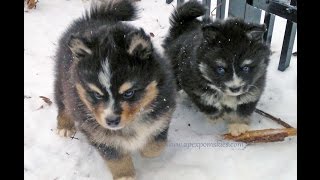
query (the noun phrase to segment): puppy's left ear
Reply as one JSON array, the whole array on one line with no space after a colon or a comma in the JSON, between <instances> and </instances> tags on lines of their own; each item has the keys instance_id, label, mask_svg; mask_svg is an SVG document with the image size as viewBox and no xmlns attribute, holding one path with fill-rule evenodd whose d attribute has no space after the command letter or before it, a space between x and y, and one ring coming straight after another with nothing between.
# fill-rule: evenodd
<instances>
[{"instance_id":1,"label":"puppy's left ear","mask_svg":"<svg viewBox=\"0 0 320 180\"><path fill-rule=\"evenodd\" d=\"M149 59L153 51L153 48L152 43L149 36L147 36L143 29L140 29L140 30L132 32L128 35L126 39L127 39L126 48L129 55L135 56L143 60L145 59Z\"/></svg>"},{"instance_id":2,"label":"puppy's left ear","mask_svg":"<svg viewBox=\"0 0 320 180\"><path fill-rule=\"evenodd\" d=\"M246 33L247 37L250 39L257 41L263 41L263 36L264 34L267 30L267 28L265 24L251 24L248 29Z\"/></svg>"}]
</instances>

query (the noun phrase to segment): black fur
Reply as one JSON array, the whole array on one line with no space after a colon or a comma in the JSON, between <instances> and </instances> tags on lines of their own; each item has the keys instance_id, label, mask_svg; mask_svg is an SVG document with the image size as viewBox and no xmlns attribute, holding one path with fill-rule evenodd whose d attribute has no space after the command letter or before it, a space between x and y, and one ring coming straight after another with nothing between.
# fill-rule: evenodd
<instances>
[{"instance_id":1,"label":"black fur","mask_svg":"<svg viewBox=\"0 0 320 180\"><path fill-rule=\"evenodd\" d=\"M101 155L102 156L108 160L113 160L120 159L122 156L116 148L108 146L104 144L93 144L95 143L91 144L96 148Z\"/></svg>"},{"instance_id":2,"label":"black fur","mask_svg":"<svg viewBox=\"0 0 320 180\"><path fill-rule=\"evenodd\" d=\"M163 141L167 140L168 132L169 128L165 128L167 129L164 129L161 133L156 136L155 135L155 140L158 141Z\"/></svg>"},{"instance_id":3,"label":"black fur","mask_svg":"<svg viewBox=\"0 0 320 180\"><path fill-rule=\"evenodd\" d=\"M204 7L199 3L195 1L189 1L178 8L172 15L170 20L171 24L168 37L165 40L163 46L166 54L171 61L173 66L178 88L184 90L201 111L215 118L221 117L225 114L236 113L238 117L242 117L246 118L252 114L265 86L266 69L269 62L270 49L262 40L262 36L266 29L265 25L253 24L246 23L239 19L230 19L223 21L218 21L203 22L195 18L204 14ZM234 81L234 72L241 81ZM239 93L234 93L230 91L240 88ZM241 64L252 61L248 65Z\"/></svg>"},{"instance_id":4,"label":"black fur","mask_svg":"<svg viewBox=\"0 0 320 180\"><path fill-rule=\"evenodd\" d=\"M149 136L146 140L153 139L157 141L159 136L161 141L167 138L161 134L168 131L171 116L175 108L175 85L173 82L173 76L170 64L163 59L153 47L149 36L141 29L136 28L120 21L126 21L133 20L136 15L135 7L129 2L124 0L120 0L98 6L92 6L90 12L86 12L84 16L73 22L64 33L59 41L59 46L57 52L55 70L55 101L58 107L58 115L67 112L68 117L76 123L78 130L82 131L105 159L116 159L134 150L142 149L148 142L137 143L136 147L130 144L134 144L138 135ZM112 111L112 118L118 117L122 117L124 109L123 103L127 103L131 107L139 106L140 101L148 91L145 88L153 82L156 82L156 88L157 94L152 102L146 107L141 108L136 114L136 118L121 129L113 130L103 126L98 122L90 106L94 109L101 107L110 108ZM124 99L123 95L119 93L119 88L126 82L133 82L134 96L129 99ZM154 127L154 131L148 134L144 134L138 125L151 127L158 121L163 121L165 124L158 127ZM89 105L89 107L81 98L77 89L77 85L81 85L85 92L83 95ZM90 87L90 83L99 89L104 94L98 98ZM108 64L110 71L110 76L103 74L104 64ZM101 80L101 72L104 78L109 77L108 87ZM111 108L108 103L113 103Z\"/></svg>"},{"instance_id":5,"label":"black fur","mask_svg":"<svg viewBox=\"0 0 320 180\"><path fill-rule=\"evenodd\" d=\"M135 19L137 17L136 12L136 8L128 1L120 1L117 3L109 3L103 4L100 6L96 5L92 5L89 13L88 10L85 14L85 19L88 20L96 20L101 21L99 20L106 21L131 21Z\"/></svg>"},{"instance_id":6,"label":"black fur","mask_svg":"<svg viewBox=\"0 0 320 180\"><path fill-rule=\"evenodd\" d=\"M199 23L199 22L196 18L205 14L205 9L202 5L195 1L189 1L189 2L180 7L180 8L173 13L170 19L170 23L171 27L169 30L170 36L164 41L167 43L173 39L176 38L183 33L185 33L189 31L189 30L193 30Z\"/></svg>"}]
</instances>

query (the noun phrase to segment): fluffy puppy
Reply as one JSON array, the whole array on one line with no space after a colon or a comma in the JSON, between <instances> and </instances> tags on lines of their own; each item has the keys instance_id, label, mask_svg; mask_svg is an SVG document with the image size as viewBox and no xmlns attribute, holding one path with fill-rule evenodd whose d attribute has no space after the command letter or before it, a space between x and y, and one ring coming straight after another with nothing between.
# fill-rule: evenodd
<instances>
[{"instance_id":1,"label":"fluffy puppy","mask_svg":"<svg viewBox=\"0 0 320 180\"><path fill-rule=\"evenodd\" d=\"M159 155L166 145L167 135L171 117L175 107L175 86L170 65L158 53L153 47L150 38L142 29L138 29L123 22L133 20L136 12L135 8L131 2L123 0L104 2L99 6L92 5L91 9L85 16L74 21L68 28L60 39L56 57L55 76L55 101L58 107L58 133L63 136L71 136L76 130L80 130L88 139L89 143L94 146L105 160L112 174L114 179L134 179L135 173L130 153L139 150L144 157L154 157Z\"/></svg>"},{"instance_id":2,"label":"fluffy puppy","mask_svg":"<svg viewBox=\"0 0 320 180\"><path fill-rule=\"evenodd\" d=\"M263 41L262 37L266 29L265 25L255 24L249 24L239 19L229 19L224 21L214 20L203 22L196 18L205 14L205 9L198 1L189 1L177 9L172 15L170 19L171 25L168 36L165 40L163 45L166 55L171 61L178 87L186 92L196 106L211 119L218 119L222 118L228 120L229 124L229 131L232 135L236 136L248 130L249 117L253 112L257 104L264 89L266 80L266 72L269 61L270 49Z\"/></svg>"}]
</instances>

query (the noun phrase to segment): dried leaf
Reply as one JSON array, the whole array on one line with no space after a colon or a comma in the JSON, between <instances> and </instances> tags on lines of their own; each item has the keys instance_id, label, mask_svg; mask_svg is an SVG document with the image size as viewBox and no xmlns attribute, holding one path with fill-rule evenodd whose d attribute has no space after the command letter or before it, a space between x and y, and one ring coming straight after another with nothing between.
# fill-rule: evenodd
<instances>
[{"instance_id":1,"label":"dried leaf","mask_svg":"<svg viewBox=\"0 0 320 180\"><path fill-rule=\"evenodd\" d=\"M29 10L30 9L36 8L36 4L39 2L35 0L28 0L27 2L27 6Z\"/></svg>"},{"instance_id":2,"label":"dried leaf","mask_svg":"<svg viewBox=\"0 0 320 180\"><path fill-rule=\"evenodd\" d=\"M48 98L43 96L39 96L42 100L50 106L52 103L52 101Z\"/></svg>"}]
</instances>

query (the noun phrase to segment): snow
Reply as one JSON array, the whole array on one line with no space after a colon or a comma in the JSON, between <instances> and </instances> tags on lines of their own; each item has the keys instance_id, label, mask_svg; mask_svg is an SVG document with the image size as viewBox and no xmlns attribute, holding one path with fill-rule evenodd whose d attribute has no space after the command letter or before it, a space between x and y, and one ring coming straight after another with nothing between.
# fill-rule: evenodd
<instances>
[{"instance_id":1,"label":"snow","mask_svg":"<svg viewBox=\"0 0 320 180\"><path fill-rule=\"evenodd\" d=\"M53 100L53 58L55 54L57 39L74 18L81 16L84 10L89 7L89 2L78 0L43 0L38 3L37 8L24 13L24 56L25 60L24 69L25 74L24 85L24 92L25 96L24 103L24 174L26 180L49 179L55 180L90 179L112 179L109 171L101 158L94 148L87 144L85 138L81 133L77 133L74 139L61 138L55 134L57 110L54 101L51 106L45 104L38 96L44 96ZM218 145L226 145L219 135L226 132L226 124L220 121L214 122L208 122L203 114L197 111L184 93L179 94L177 109L174 114L169 133L169 143L166 149L160 157L152 159L145 159L134 153L133 157L138 179L147 180L152 179L156 180L160 179L173 180L177 179L218 180L229 180L240 179L253 180L296 179L297 165L297 141L296 137L287 138L284 142L248 145L240 143L228 142L237 147L218 147ZM274 52L268 70L266 89L258 105L259 108L284 120L293 126L297 127L297 57L292 57L290 66L284 73L277 70L286 20L277 17L271 47ZM162 52L161 44L167 32L169 25L169 16L177 2L175 1L169 5L163 0L142 0L136 3L140 9L139 19L131 23L137 26L143 27L147 33L153 32L153 44ZM251 129L276 128L280 126L269 120L254 113ZM215 8L216 2L212 1L211 6ZM293 49L296 51L296 42Z\"/></svg>"}]
</instances>

